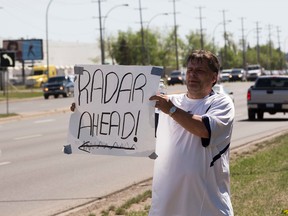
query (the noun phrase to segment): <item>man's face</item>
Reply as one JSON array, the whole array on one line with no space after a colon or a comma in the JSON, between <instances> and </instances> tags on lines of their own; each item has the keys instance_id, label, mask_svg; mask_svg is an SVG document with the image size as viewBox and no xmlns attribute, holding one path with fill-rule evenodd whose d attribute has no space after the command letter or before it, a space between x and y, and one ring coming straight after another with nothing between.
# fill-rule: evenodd
<instances>
[{"instance_id":1,"label":"man's face","mask_svg":"<svg viewBox=\"0 0 288 216\"><path fill-rule=\"evenodd\" d=\"M202 62L194 60L189 62L187 66L186 79L186 83L188 91L188 96L192 98L198 99L204 97L210 93L213 85L217 80L217 73L212 71L211 70L208 66L206 60L203 60Z\"/></svg>"}]
</instances>

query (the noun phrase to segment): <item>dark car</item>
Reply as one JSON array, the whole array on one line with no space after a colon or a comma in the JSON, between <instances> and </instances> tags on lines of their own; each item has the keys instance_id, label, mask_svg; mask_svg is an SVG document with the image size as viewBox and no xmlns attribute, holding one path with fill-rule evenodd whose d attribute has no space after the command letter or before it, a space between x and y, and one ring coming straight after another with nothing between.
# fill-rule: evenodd
<instances>
[{"instance_id":1,"label":"dark car","mask_svg":"<svg viewBox=\"0 0 288 216\"><path fill-rule=\"evenodd\" d=\"M60 94L61 95L64 97L66 97L70 96L74 94L74 81L72 76L56 76L48 79L48 81L44 84L43 89L44 98L47 99L48 99L51 94L52 96L53 94L54 98L58 98Z\"/></svg>"},{"instance_id":2,"label":"dark car","mask_svg":"<svg viewBox=\"0 0 288 216\"><path fill-rule=\"evenodd\" d=\"M230 74L229 80L230 82L233 81L244 81L246 80L245 71L244 69L240 68L233 68Z\"/></svg>"},{"instance_id":3,"label":"dark car","mask_svg":"<svg viewBox=\"0 0 288 216\"><path fill-rule=\"evenodd\" d=\"M167 84L170 85L179 84L183 84L181 85L185 84L185 75L182 75L184 74L180 71L173 71L170 73L170 77L169 75L167 79Z\"/></svg>"}]
</instances>

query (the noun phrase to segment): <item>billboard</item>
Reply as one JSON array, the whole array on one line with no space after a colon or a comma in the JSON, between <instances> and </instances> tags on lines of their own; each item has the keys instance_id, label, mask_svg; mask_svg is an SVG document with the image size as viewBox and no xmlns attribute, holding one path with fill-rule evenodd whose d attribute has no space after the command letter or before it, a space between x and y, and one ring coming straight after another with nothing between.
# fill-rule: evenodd
<instances>
[{"instance_id":1,"label":"billboard","mask_svg":"<svg viewBox=\"0 0 288 216\"><path fill-rule=\"evenodd\" d=\"M3 43L3 49L7 50L8 51L14 51L15 53L15 59L19 61L24 60L24 61L29 60L33 61L36 60L43 60L43 44L42 39L31 39L27 40L4 40Z\"/></svg>"}]
</instances>

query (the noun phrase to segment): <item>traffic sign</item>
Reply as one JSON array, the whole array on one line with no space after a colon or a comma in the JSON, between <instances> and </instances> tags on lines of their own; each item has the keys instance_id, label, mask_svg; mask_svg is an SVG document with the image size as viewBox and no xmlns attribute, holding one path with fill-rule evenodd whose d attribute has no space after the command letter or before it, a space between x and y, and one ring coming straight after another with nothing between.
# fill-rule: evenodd
<instances>
[{"instance_id":1,"label":"traffic sign","mask_svg":"<svg viewBox=\"0 0 288 216\"><path fill-rule=\"evenodd\" d=\"M15 52L9 51L1 51L0 54L0 66L3 67L14 67L15 65Z\"/></svg>"}]
</instances>

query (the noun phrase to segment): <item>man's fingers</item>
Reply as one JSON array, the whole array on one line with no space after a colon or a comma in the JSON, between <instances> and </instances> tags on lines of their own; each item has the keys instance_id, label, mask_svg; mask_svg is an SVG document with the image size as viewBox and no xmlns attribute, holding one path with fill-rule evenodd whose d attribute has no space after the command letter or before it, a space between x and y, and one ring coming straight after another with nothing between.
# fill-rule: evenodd
<instances>
[{"instance_id":1,"label":"man's fingers","mask_svg":"<svg viewBox=\"0 0 288 216\"><path fill-rule=\"evenodd\" d=\"M155 95L154 95L150 97L149 100L159 100L159 96Z\"/></svg>"}]
</instances>

